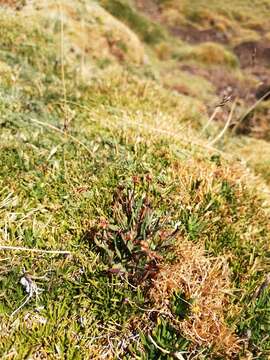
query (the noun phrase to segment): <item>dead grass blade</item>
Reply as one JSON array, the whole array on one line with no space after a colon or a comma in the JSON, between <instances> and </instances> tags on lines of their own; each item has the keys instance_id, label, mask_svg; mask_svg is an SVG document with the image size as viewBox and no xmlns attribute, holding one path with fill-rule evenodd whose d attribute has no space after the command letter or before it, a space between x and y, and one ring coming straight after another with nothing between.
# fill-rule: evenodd
<instances>
[{"instance_id":1,"label":"dead grass blade","mask_svg":"<svg viewBox=\"0 0 270 360\"><path fill-rule=\"evenodd\" d=\"M31 248L16 246L12 246L0 245L0 252L1 250L16 251L21 251L32 252L41 253L54 254L58 255L59 254L65 255L69 255L73 254L69 251L61 250L47 250L43 249Z\"/></svg>"},{"instance_id":2,"label":"dead grass blade","mask_svg":"<svg viewBox=\"0 0 270 360\"><path fill-rule=\"evenodd\" d=\"M29 119L30 121L53 130L62 134L68 137L74 142L80 145L81 146L92 156L92 154L89 148L82 142L75 137L65 131L54 126L48 123L42 122L36 119L30 118Z\"/></svg>"},{"instance_id":3,"label":"dead grass blade","mask_svg":"<svg viewBox=\"0 0 270 360\"><path fill-rule=\"evenodd\" d=\"M231 122L236 105L236 103L234 102L231 108L231 110L226 123L224 127L220 133L211 141L207 144L210 146L212 146L220 140L227 130L228 129Z\"/></svg>"},{"instance_id":4,"label":"dead grass blade","mask_svg":"<svg viewBox=\"0 0 270 360\"><path fill-rule=\"evenodd\" d=\"M233 129L234 134L238 129L240 125L253 110L265 99L270 95L270 90L267 92L251 106L247 109L247 110L239 119L235 125Z\"/></svg>"}]
</instances>

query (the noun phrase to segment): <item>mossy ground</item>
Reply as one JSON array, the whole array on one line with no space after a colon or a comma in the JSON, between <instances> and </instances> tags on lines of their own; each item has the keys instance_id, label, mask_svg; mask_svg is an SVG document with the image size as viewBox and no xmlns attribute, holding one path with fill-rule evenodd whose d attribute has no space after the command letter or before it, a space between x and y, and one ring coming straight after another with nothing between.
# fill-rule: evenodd
<instances>
[{"instance_id":1,"label":"mossy ground","mask_svg":"<svg viewBox=\"0 0 270 360\"><path fill-rule=\"evenodd\" d=\"M70 251L69 255L9 250L1 250L0 354L3 359L98 359L102 358L141 359L171 359L181 355L185 358L254 358L267 359L269 355L269 287L263 287L269 268L269 189L260 175L263 169L255 156L249 163L257 173L257 178L241 159L246 154L242 145L249 141L228 133L213 148L208 143L221 131L218 124L210 124L205 135L202 130L208 118L206 101L216 101L216 94L210 82L195 75L189 77L193 84L188 85L188 75L177 68L178 61L172 39L166 30L145 16L141 17L132 3L120 2L115 9L109 1L99 2L114 15L126 5L119 22L95 3L80 1L61 2L60 8L49 2L27 4L19 11L12 8L1 8L0 25L0 190L0 246L9 246ZM43 290L16 313L10 316L23 302L27 294L20 281L23 275ZM184 78L188 92L184 94L178 91L172 75L163 76L169 68ZM158 58L158 47L165 39L172 50L169 61ZM222 57L227 67L238 66L230 58ZM107 45L99 52L96 41ZM82 31L77 39L76 30L80 24ZM84 10L88 7L95 10L94 14Z\"/></svg>"}]
</instances>

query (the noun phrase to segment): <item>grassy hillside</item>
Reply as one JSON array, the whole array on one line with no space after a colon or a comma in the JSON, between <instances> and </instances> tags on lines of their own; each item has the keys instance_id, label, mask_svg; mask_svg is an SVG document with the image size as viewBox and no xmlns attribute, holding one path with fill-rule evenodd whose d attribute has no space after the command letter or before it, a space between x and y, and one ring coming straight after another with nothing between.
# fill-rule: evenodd
<instances>
[{"instance_id":1,"label":"grassy hillside","mask_svg":"<svg viewBox=\"0 0 270 360\"><path fill-rule=\"evenodd\" d=\"M212 0L206 10L201 1L188 2L166 1L70 1L0 1L0 298L0 358L8 359L268 359L270 354L269 225L270 191L268 127L266 119L269 109L268 101L249 110L255 101L254 90L260 80L253 67L245 67L235 49L250 31L261 34L255 25L259 24L266 33L268 0L258 0L256 5L238 0L234 7ZM186 38L183 30L189 26L203 32L206 12L225 26L222 31L231 38L225 44L212 38L197 42ZM240 41L228 30L236 26ZM224 92L229 85L237 91L231 95ZM267 74L267 66L259 64L262 73ZM232 129L242 119L237 132Z\"/></svg>"}]
</instances>

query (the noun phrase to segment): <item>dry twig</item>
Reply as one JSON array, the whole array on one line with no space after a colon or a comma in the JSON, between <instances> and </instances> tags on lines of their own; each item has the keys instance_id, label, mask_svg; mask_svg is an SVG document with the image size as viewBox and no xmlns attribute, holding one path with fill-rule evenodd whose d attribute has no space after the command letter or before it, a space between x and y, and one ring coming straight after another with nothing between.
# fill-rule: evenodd
<instances>
[{"instance_id":1,"label":"dry twig","mask_svg":"<svg viewBox=\"0 0 270 360\"><path fill-rule=\"evenodd\" d=\"M28 295L25 300L18 308L14 310L10 316L11 317L12 317L18 312L30 301L33 296L37 296L35 297L38 298L38 295L44 290L40 288L36 285L36 284L30 277L30 276L26 274L21 278L20 282L25 289L25 290Z\"/></svg>"},{"instance_id":2,"label":"dry twig","mask_svg":"<svg viewBox=\"0 0 270 360\"><path fill-rule=\"evenodd\" d=\"M235 108L236 104L235 103L235 101L232 106L231 110L226 123L224 127L220 133L211 141L210 141L208 145L211 146L212 146L219 140L220 140L227 130L231 122L232 118Z\"/></svg>"},{"instance_id":3,"label":"dry twig","mask_svg":"<svg viewBox=\"0 0 270 360\"><path fill-rule=\"evenodd\" d=\"M45 123L38 120L37 119L29 118L29 120L42 126L45 127L49 128L55 131L59 132L64 135L67 136L73 141L81 146L85 149L86 149L88 153L92 156L92 154L89 148L83 143L75 137L68 133L48 123Z\"/></svg>"},{"instance_id":4,"label":"dry twig","mask_svg":"<svg viewBox=\"0 0 270 360\"><path fill-rule=\"evenodd\" d=\"M233 129L234 132L236 132L240 125L253 110L265 99L270 95L270 90L267 92L251 106L248 109L239 119L237 123L235 125Z\"/></svg>"},{"instance_id":5,"label":"dry twig","mask_svg":"<svg viewBox=\"0 0 270 360\"><path fill-rule=\"evenodd\" d=\"M33 248L22 247L16 246L10 246L0 245L0 251L3 250L21 251L34 252L41 253L56 254L69 255L73 254L69 251L59 250L48 250Z\"/></svg>"},{"instance_id":6,"label":"dry twig","mask_svg":"<svg viewBox=\"0 0 270 360\"><path fill-rule=\"evenodd\" d=\"M157 344L151 336L149 333L148 336L153 345L164 354L169 355L170 355L176 359L181 360L185 360L184 357L183 357L181 352L171 352L165 349L164 349Z\"/></svg>"}]
</instances>

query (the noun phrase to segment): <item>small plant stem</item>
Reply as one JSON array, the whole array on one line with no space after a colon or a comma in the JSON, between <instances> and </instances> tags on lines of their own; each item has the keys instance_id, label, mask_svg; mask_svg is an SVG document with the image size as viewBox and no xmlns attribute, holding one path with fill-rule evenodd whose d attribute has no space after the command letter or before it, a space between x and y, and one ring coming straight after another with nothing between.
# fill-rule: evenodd
<instances>
[{"instance_id":1,"label":"small plant stem","mask_svg":"<svg viewBox=\"0 0 270 360\"><path fill-rule=\"evenodd\" d=\"M67 104L66 85L65 79L64 58L64 24L63 13L61 3L60 1L58 5L59 7L60 14L61 34L60 32L61 38L60 44L61 60L61 76L63 93L64 109L64 130L67 130L69 125L68 123Z\"/></svg>"},{"instance_id":2,"label":"small plant stem","mask_svg":"<svg viewBox=\"0 0 270 360\"><path fill-rule=\"evenodd\" d=\"M207 145L212 146L219 140L220 140L227 130L231 122L234 111L236 106L235 101L232 106L231 110L226 123L224 127L220 133Z\"/></svg>"},{"instance_id":3,"label":"small plant stem","mask_svg":"<svg viewBox=\"0 0 270 360\"><path fill-rule=\"evenodd\" d=\"M202 133L206 132L205 131L209 126L215 118L218 113L220 109L220 106L217 106L213 112L211 116L206 124L203 128L201 132Z\"/></svg>"},{"instance_id":4,"label":"small plant stem","mask_svg":"<svg viewBox=\"0 0 270 360\"><path fill-rule=\"evenodd\" d=\"M90 150L85 144L80 141L75 137L70 134L68 134L63 130L56 127L48 123L45 123L38 120L37 119L29 118L29 120L33 122L38 124L56 131L61 133L62 134L67 136L71 139L76 143L80 145L86 149L88 153L92 156L92 154Z\"/></svg>"},{"instance_id":5,"label":"small plant stem","mask_svg":"<svg viewBox=\"0 0 270 360\"><path fill-rule=\"evenodd\" d=\"M253 110L265 99L270 95L270 90L267 92L251 106L250 106L244 114L240 117L238 121L235 125L233 129L234 134L235 133L239 127L240 125Z\"/></svg>"},{"instance_id":6,"label":"small plant stem","mask_svg":"<svg viewBox=\"0 0 270 360\"><path fill-rule=\"evenodd\" d=\"M0 250L4 250L19 251L35 252L40 253L57 254L69 255L72 254L70 251L60 250L48 250L33 248L22 247L16 246L10 246L0 245Z\"/></svg>"}]
</instances>

